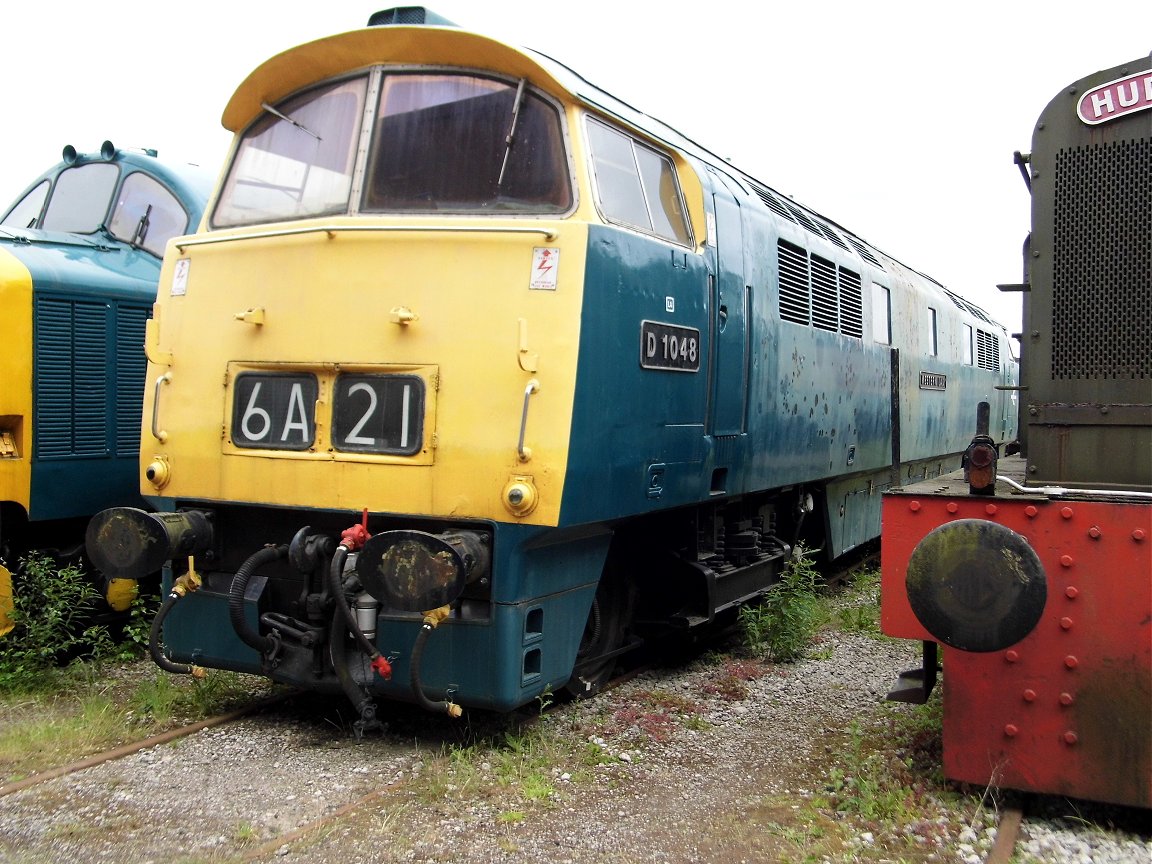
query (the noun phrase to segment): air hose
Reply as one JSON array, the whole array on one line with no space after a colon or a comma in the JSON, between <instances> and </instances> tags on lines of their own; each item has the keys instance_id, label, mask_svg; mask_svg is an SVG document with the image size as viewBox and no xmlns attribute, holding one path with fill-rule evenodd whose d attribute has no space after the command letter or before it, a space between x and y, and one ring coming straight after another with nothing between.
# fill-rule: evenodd
<instances>
[{"instance_id":1,"label":"air hose","mask_svg":"<svg viewBox=\"0 0 1152 864\"><path fill-rule=\"evenodd\" d=\"M201 667L190 664L179 664L172 661L163 653L161 642L163 624L167 616L177 601L187 594L198 589L201 583L200 577L195 570L193 559L189 557L189 570L177 579L152 622L149 638L149 652L153 661L160 669L173 674L189 674L198 679L205 677L205 670Z\"/></svg>"},{"instance_id":2,"label":"air hose","mask_svg":"<svg viewBox=\"0 0 1152 864\"><path fill-rule=\"evenodd\" d=\"M261 566L286 556L288 549L286 545L263 547L247 559L236 572L233 578L229 593L229 618L235 632L242 641L262 655L272 650L276 645L276 641L268 637L261 636L258 631L249 626L244 614L244 599L248 583L251 577Z\"/></svg>"},{"instance_id":3,"label":"air hose","mask_svg":"<svg viewBox=\"0 0 1152 864\"><path fill-rule=\"evenodd\" d=\"M329 571L329 586L338 609L349 632L353 635L362 651L369 657L371 667L386 679L391 678L391 665L376 649L375 645L369 640L360 627L349 604L345 601L342 580L343 568L350 550L343 541L336 549ZM334 628L332 639L336 638L336 632Z\"/></svg>"},{"instance_id":4,"label":"air hose","mask_svg":"<svg viewBox=\"0 0 1152 864\"><path fill-rule=\"evenodd\" d=\"M424 620L413 647L410 663L410 679L412 690L420 706L434 713L445 713L452 717L460 717L463 712L460 706L448 700L432 701L425 695L420 677L422 657L428 637L435 628L449 613L449 608L445 606L425 614Z\"/></svg>"}]
</instances>

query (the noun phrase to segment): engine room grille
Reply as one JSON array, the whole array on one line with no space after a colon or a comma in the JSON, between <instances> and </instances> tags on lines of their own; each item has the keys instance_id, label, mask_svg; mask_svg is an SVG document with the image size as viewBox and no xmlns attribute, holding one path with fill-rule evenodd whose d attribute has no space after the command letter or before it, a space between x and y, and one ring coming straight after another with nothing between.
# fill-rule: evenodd
<instances>
[{"instance_id":1,"label":"engine room grille","mask_svg":"<svg viewBox=\"0 0 1152 864\"><path fill-rule=\"evenodd\" d=\"M103 303L82 302L60 299L38 298L35 305L35 399L34 452L38 458L79 455L103 455L107 452L106 355L108 306Z\"/></svg>"},{"instance_id":2,"label":"engine room grille","mask_svg":"<svg viewBox=\"0 0 1152 864\"><path fill-rule=\"evenodd\" d=\"M1152 305L1148 289L1152 282L1152 178L1147 171L1152 139L1122 141L1060 151L1056 158L1055 189L1053 308L1051 378L1055 379L1152 379Z\"/></svg>"},{"instance_id":3,"label":"engine room grille","mask_svg":"<svg viewBox=\"0 0 1152 864\"><path fill-rule=\"evenodd\" d=\"M983 330L976 329L977 353L977 367L992 371L999 371L999 344L996 336Z\"/></svg>"},{"instance_id":4,"label":"engine room grille","mask_svg":"<svg viewBox=\"0 0 1152 864\"><path fill-rule=\"evenodd\" d=\"M804 325L860 339L863 334L862 282L860 274L837 265L831 261L816 255L809 256L807 250L780 239L778 247L779 289L779 313L782 320Z\"/></svg>"},{"instance_id":5,"label":"engine room grille","mask_svg":"<svg viewBox=\"0 0 1152 864\"><path fill-rule=\"evenodd\" d=\"M119 303L95 302L52 297L37 297L34 308L35 368L34 401L34 452L37 458L120 455L135 456L139 450L141 401L146 373L142 350L148 307ZM110 349L109 337L115 337Z\"/></svg>"}]
</instances>

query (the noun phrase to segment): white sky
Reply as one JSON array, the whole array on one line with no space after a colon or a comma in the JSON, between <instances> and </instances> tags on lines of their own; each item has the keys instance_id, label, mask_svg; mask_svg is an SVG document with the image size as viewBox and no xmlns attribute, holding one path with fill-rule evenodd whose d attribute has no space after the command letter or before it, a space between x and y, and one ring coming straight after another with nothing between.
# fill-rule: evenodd
<instances>
[{"instance_id":1,"label":"white sky","mask_svg":"<svg viewBox=\"0 0 1152 864\"><path fill-rule=\"evenodd\" d=\"M1014 331L1019 329L1019 297L998 293L994 284L1021 280L1020 250L1028 225L1029 197L1011 155L1029 150L1034 119L1061 87L1087 74L1152 52L1152 2L1137 0L939 3L928 0L765 2L718 0L696 3L596 0L550 4L536 0L437 0L428 7L462 26L548 54L639 109L664 120L758 179L813 208L980 305ZM75 0L21 3L19 17L7 13L0 41L0 77L4 93L4 159L0 161L0 208L4 208L71 143L81 152L95 152L106 138L121 147L156 147L162 156L200 164L218 172L231 141L218 120L235 86L264 59L302 42L365 25L369 14L389 5L379 0L203 0L109 7Z\"/></svg>"}]
</instances>

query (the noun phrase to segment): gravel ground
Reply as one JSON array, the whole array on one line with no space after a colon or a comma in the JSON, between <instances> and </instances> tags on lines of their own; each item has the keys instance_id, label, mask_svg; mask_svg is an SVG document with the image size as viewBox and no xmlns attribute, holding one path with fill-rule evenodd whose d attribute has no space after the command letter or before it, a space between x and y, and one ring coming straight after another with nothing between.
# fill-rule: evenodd
<instances>
[{"instance_id":1,"label":"gravel ground","mask_svg":"<svg viewBox=\"0 0 1152 864\"><path fill-rule=\"evenodd\" d=\"M561 706L539 718L475 716L452 722L402 707L392 713L388 734L355 742L338 707L303 698L261 715L0 798L0 861L27 864L82 861L151 862L266 861L348 864L386 862L640 862L899 861L980 862L994 843L997 814L990 798L955 794L929 781L906 790L874 789L867 794L878 801L891 792L909 798L897 819L840 813L828 803L830 790L857 789L850 775L863 757L852 748L864 738L883 734L893 714L915 710L882 702L898 670L916 665L915 646L852 633L831 633L800 663L775 666L704 659L644 674L590 701ZM1050 818L1025 821L1016 861L1148 864L1152 859L1151 835L1099 828L1109 821L1069 818L1054 804ZM299 830L327 817L315 830Z\"/></svg>"}]
</instances>

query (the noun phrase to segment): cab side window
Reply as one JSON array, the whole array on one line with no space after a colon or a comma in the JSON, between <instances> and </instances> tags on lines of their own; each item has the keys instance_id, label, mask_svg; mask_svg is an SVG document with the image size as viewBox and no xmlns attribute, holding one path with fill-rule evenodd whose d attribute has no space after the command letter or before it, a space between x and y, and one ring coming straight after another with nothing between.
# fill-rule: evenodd
<instances>
[{"instance_id":1,"label":"cab side window","mask_svg":"<svg viewBox=\"0 0 1152 864\"><path fill-rule=\"evenodd\" d=\"M602 214L609 221L635 228L683 245L690 245L691 241L683 198L671 159L620 131L589 118L587 127L597 198Z\"/></svg>"},{"instance_id":2,"label":"cab side window","mask_svg":"<svg viewBox=\"0 0 1152 864\"><path fill-rule=\"evenodd\" d=\"M0 225L19 228L34 228L38 220L49 190L50 184L48 180L44 180L14 205Z\"/></svg>"}]
</instances>

